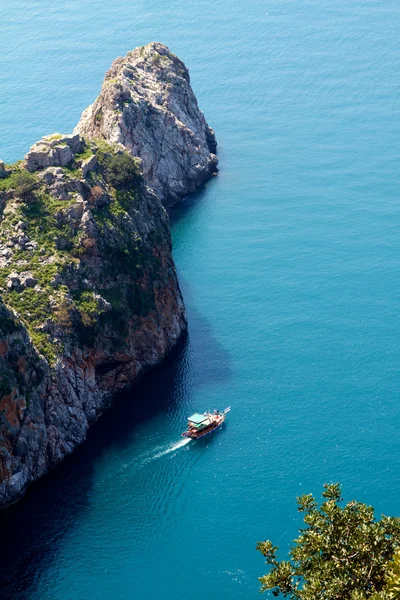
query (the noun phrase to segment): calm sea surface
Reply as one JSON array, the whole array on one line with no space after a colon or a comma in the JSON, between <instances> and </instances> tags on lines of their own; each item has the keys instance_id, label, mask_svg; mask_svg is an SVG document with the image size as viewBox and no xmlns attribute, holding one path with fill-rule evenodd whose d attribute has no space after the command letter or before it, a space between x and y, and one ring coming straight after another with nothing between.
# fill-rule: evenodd
<instances>
[{"instance_id":1,"label":"calm sea surface","mask_svg":"<svg viewBox=\"0 0 400 600\"><path fill-rule=\"evenodd\" d=\"M85 107L95 98L111 60L136 46L155 40L164 42L188 64L197 98L219 140L220 175L171 215L175 257L189 314L190 334L167 363L110 410L90 432L87 444L0 520L1 600L204 600L257 598L258 576L264 573L263 558L254 551L256 541L270 537L286 551L300 524L294 498L305 491L319 494L324 481L342 481L346 497L373 503L378 513L400 515L400 200L399 196L400 82L400 4L394 0L313 0L193 1L126 0L6 1L0 2L0 158L9 162L21 158L35 140L54 131L70 132ZM233 408L225 429L204 441L177 447L188 412L229 405Z\"/></svg>"}]
</instances>

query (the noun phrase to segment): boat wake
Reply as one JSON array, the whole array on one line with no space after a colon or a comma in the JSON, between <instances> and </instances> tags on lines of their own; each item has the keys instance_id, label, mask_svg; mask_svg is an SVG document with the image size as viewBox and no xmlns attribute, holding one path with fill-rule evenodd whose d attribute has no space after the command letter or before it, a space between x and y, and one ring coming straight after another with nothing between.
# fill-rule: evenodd
<instances>
[{"instance_id":1,"label":"boat wake","mask_svg":"<svg viewBox=\"0 0 400 600\"><path fill-rule=\"evenodd\" d=\"M152 460L159 458L167 454L174 452L179 449L185 446L192 441L191 440L190 438L185 438L174 444L170 446L166 449L154 455L151 459Z\"/></svg>"}]
</instances>

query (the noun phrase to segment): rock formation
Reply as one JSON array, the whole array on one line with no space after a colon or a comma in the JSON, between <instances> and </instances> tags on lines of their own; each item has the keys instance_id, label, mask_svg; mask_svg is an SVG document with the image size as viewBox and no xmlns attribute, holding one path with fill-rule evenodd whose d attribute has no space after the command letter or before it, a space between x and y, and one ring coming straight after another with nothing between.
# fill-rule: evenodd
<instances>
[{"instance_id":1,"label":"rock formation","mask_svg":"<svg viewBox=\"0 0 400 600\"><path fill-rule=\"evenodd\" d=\"M109 404L114 394L130 385L143 371L160 362L174 346L186 327L185 311L172 258L168 216L158 197L144 182L139 159L133 157L120 145L81 137L56 135L41 139L25 157L25 162L9 166L0 186L0 508L21 497L29 484L52 468L84 440L89 426Z\"/></svg>"},{"instance_id":2,"label":"rock formation","mask_svg":"<svg viewBox=\"0 0 400 600\"><path fill-rule=\"evenodd\" d=\"M128 53L125 58L117 58L106 74L100 95L94 103L85 110L74 132L93 138L100 138L113 143L121 143L133 156L141 158L143 166L143 174L146 184L152 187L164 204L174 203L206 181L216 170L218 160L215 154L216 142L213 130L207 125L203 113L199 110L196 98L191 88L189 74L184 64L165 46L159 43L153 43Z\"/></svg>"},{"instance_id":3,"label":"rock formation","mask_svg":"<svg viewBox=\"0 0 400 600\"><path fill-rule=\"evenodd\" d=\"M27 486L48 471L84 441L89 426L108 407L114 394L131 385L142 372L161 361L176 343L188 324L172 257L168 215L160 202L172 203L198 187L216 171L215 138L198 107L185 65L162 44L150 44L116 60L107 74L99 98L84 113L73 135L48 135L33 146L23 161L9 166L0 161L0 509L20 498Z\"/></svg>"}]
</instances>

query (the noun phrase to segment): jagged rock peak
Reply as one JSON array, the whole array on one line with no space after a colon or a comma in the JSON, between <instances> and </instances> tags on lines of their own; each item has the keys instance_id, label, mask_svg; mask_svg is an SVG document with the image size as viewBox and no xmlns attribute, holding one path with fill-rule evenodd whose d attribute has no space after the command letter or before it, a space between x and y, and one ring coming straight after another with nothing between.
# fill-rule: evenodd
<instances>
[{"instance_id":1,"label":"jagged rock peak","mask_svg":"<svg viewBox=\"0 0 400 600\"><path fill-rule=\"evenodd\" d=\"M120 143L134 155L142 159L145 183L153 188L164 204L172 204L197 188L215 173L218 161L216 154L216 142L214 132L208 125L198 106L196 98L191 87L189 73L183 62L163 44L154 42L128 53L124 58L120 57L115 60L105 77L99 97L84 112L74 132L93 138L101 138L108 141Z\"/></svg>"}]
</instances>

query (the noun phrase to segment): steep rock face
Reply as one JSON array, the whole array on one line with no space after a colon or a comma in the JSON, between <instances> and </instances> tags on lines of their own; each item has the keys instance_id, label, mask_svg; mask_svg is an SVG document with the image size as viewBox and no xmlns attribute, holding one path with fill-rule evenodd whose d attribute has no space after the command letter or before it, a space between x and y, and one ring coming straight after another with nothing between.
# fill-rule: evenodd
<instances>
[{"instance_id":1,"label":"steep rock face","mask_svg":"<svg viewBox=\"0 0 400 600\"><path fill-rule=\"evenodd\" d=\"M88 427L109 404L113 394L131 384L140 373L161 361L173 347L186 327L185 312L172 258L168 217L157 196L143 181L140 163L117 144L58 134L44 138L25 156L25 163L9 167L0 183L0 507L4 507L22 495L28 485L58 463L85 439Z\"/></svg>"},{"instance_id":2,"label":"steep rock face","mask_svg":"<svg viewBox=\"0 0 400 600\"><path fill-rule=\"evenodd\" d=\"M94 138L120 143L135 156L142 158L144 181L152 187L164 204L171 204L194 190L211 176L216 170L218 160L215 154L216 142L213 130L207 124L192 90L188 72L184 64L165 46L159 43L153 43L128 53L125 58L117 58L106 75L100 95L94 103L85 110L75 132Z\"/></svg>"},{"instance_id":3,"label":"steep rock face","mask_svg":"<svg viewBox=\"0 0 400 600\"><path fill-rule=\"evenodd\" d=\"M19 495L27 479L25 472L29 471L32 480L43 474L46 470L45 460L35 451L39 445L44 449L44 441L46 437L46 428L44 416L45 392L49 382L50 368L46 362L33 347L25 328L14 313L6 308L0 298L0 506L4 506Z\"/></svg>"}]
</instances>

